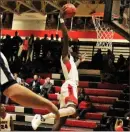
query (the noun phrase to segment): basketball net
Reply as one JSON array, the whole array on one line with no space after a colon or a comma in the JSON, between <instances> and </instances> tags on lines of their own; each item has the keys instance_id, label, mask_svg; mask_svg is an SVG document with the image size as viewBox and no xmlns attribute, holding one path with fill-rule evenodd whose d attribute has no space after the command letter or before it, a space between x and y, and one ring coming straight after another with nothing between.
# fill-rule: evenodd
<instances>
[{"instance_id":1,"label":"basketball net","mask_svg":"<svg viewBox=\"0 0 130 132\"><path fill-rule=\"evenodd\" d=\"M108 25L103 22L103 19L104 13L96 13L92 14L93 25L94 24L97 35L97 45L96 43L97 48L101 48L103 51L107 51L108 49L112 50L112 44L114 33L114 32Z\"/></svg>"}]
</instances>

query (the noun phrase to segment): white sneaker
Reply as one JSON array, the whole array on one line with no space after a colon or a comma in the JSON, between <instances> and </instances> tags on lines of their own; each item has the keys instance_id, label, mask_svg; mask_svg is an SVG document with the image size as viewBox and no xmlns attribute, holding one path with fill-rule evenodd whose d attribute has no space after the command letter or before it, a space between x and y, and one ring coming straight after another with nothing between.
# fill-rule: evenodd
<instances>
[{"instance_id":1,"label":"white sneaker","mask_svg":"<svg viewBox=\"0 0 130 132\"><path fill-rule=\"evenodd\" d=\"M36 114L33 119L31 123L32 125L32 127L35 131L39 126L44 120L45 119L41 116L43 115Z\"/></svg>"}]
</instances>

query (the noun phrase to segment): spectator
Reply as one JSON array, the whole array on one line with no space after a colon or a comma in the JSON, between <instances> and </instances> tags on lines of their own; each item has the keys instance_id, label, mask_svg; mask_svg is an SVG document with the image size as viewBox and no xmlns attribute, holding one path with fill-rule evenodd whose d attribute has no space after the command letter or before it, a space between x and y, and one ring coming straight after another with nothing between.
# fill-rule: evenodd
<instances>
[{"instance_id":1,"label":"spectator","mask_svg":"<svg viewBox=\"0 0 130 132\"><path fill-rule=\"evenodd\" d=\"M84 21L82 20L83 19L78 17L76 21L76 27L79 29L83 29L84 27Z\"/></svg>"},{"instance_id":2,"label":"spectator","mask_svg":"<svg viewBox=\"0 0 130 132\"><path fill-rule=\"evenodd\" d=\"M11 38L11 36L10 35L6 35L6 37L3 41L4 45L3 46L3 51L2 49L4 56L5 54L6 59L7 57L8 62L12 61L13 63L13 44ZM11 60L10 61L10 59L11 59Z\"/></svg>"},{"instance_id":3,"label":"spectator","mask_svg":"<svg viewBox=\"0 0 130 132\"><path fill-rule=\"evenodd\" d=\"M117 64L117 68L119 69L124 65L125 61L125 59L123 55L121 53L120 56L118 59Z\"/></svg>"},{"instance_id":4,"label":"spectator","mask_svg":"<svg viewBox=\"0 0 130 132\"><path fill-rule=\"evenodd\" d=\"M38 59L40 55L41 44L40 39L38 36L34 42L34 52L36 59Z\"/></svg>"},{"instance_id":5,"label":"spectator","mask_svg":"<svg viewBox=\"0 0 130 132\"><path fill-rule=\"evenodd\" d=\"M34 39L34 35L32 33L31 36L30 36L28 44L29 44L28 55L27 54L28 58L27 60L30 61L32 61L32 55L33 49Z\"/></svg>"},{"instance_id":6,"label":"spectator","mask_svg":"<svg viewBox=\"0 0 130 132\"><path fill-rule=\"evenodd\" d=\"M15 35L12 39L13 49L13 56L15 57L15 61L17 59L18 55L19 47L23 42L23 41L19 35L17 31L16 30Z\"/></svg>"},{"instance_id":7,"label":"spectator","mask_svg":"<svg viewBox=\"0 0 130 132\"><path fill-rule=\"evenodd\" d=\"M48 40L48 35L46 33L44 36L44 40Z\"/></svg>"},{"instance_id":8,"label":"spectator","mask_svg":"<svg viewBox=\"0 0 130 132\"><path fill-rule=\"evenodd\" d=\"M14 73L14 77L17 82L17 83L21 84L21 78L19 78L17 73Z\"/></svg>"},{"instance_id":9,"label":"spectator","mask_svg":"<svg viewBox=\"0 0 130 132\"><path fill-rule=\"evenodd\" d=\"M32 91L38 94L40 93L40 84L39 80L38 75L34 75L33 80L29 85L32 89Z\"/></svg>"},{"instance_id":10,"label":"spectator","mask_svg":"<svg viewBox=\"0 0 130 132\"><path fill-rule=\"evenodd\" d=\"M21 58L22 62L24 57L24 62L26 62L28 49L28 37L26 37L23 43L23 46L21 56Z\"/></svg>"},{"instance_id":11,"label":"spectator","mask_svg":"<svg viewBox=\"0 0 130 132\"><path fill-rule=\"evenodd\" d=\"M93 105L88 95L86 94L84 98L84 101L81 101L78 107L79 107L78 110L79 116L76 117L76 119L85 119L85 114L88 112L95 112L96 110L95 106Z\"/></svg>"},{"instance_id":12,"label":"spectator","mask_svg":"<svg viewBox=\"0 0 130 132\"><path fill-rule=\"evenodd\" d=\"M119 119L117 119L115 125L115 131L124 131L123 126L123 120Z\"/></svg>"},{"instance_id":13,"label":"spectator","mask_svg":"<svg viewBox=\"0 0 130 132\"><path fill-rule=\"evenodd\" d=\"M55 35L51 34L51 41L54 41L54 36Z\"/></svg>"},{"instance_id":14,"label":"spectator","mask_svg":"<svg viewBox=\"0 0 130 132\"><path fill-rule=\"evenodd\" d=\"M59 36L60 35L56 34L56 41L59 41Z\"/></svg>"},{"instance_id":15,"label":"spectator","mask_svg":"<svg viewBox=\"0 0 130 132\"><path fill-rule=\"evenodd\" d=\"M43 97L48 98L48 94L51 93L55 92L52 90L52 83L50 82L50 78L48 76L45 80L44 84L41 86L41 93L40 93Z\"/></svg>"},{"instance_id":16,"label":"spectator","mask_svg":"<svg viewBox=\"0 0 130 132\"><path fill-rule=\"evenodd\" d=\"M85 95L85 91L84 88L80 88L80 92L78 98L78 103L79 103L84 100Z\"/></svg>"},{"instance_id":17,"label":"spectator","mask_svg":"<svg viewBox=\"0 0 130 132\"><path fill-rule=\"evenodd\" d=\"M111 58L112 62L113 63L114 63L115 57L111 50L109 49L108 49L107 53L107 57L109 61Z\"/></svg>"},{"instance_id":18,"label":"spectator","mask_svg":"<svg viewBox=\"0 0 130 132\"><path fill-rule=\"evenodd\" d=\"M43 57L45 57L49 49L49 43L48 36L49 35L45 34L43 39L41 39L40 43L41 41L41 48L43 55Z\"/></svg>"},{"instance_id":19,"label":"spectator","mask_svg":"<svg viewBox=\"0 0 130 132\"><path fill-rule=\"evenodd\" d=\"M94 69L100 69L101 70L102 69L103 57L102 53L100 52L102 52L101 49L98 49L96 55L95 53L92 59L92 64Z\"/></svg>"}]
</instances>

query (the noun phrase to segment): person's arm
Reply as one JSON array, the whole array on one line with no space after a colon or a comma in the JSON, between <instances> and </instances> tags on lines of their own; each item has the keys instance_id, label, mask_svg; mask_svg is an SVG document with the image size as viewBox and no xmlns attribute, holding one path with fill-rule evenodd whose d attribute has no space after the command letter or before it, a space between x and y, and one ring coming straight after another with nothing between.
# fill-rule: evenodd
<instances>
[{"instance_id":1,"label":"person's arm","mask_svg":"<svg viewBox=\"0 0 130 132\"><path fill-rule=\"evenodd\" d=\"M38 108L42 109L46 108L53 113L56 114L57 118L61 117L59 115L58 108L50 101L34 93L30 90L25 87L22 86L18 84L13 84L15 85L11 85L9 88L5 89L4 94L4 95L8 97L12 100L21 105L25 107Z\"/></svg>"},{"instance_id":2,"label":"person's arm","mask_svg":"<svg viewBox=\"0 0 130 132\"><path fill-rule=\"evenodd\" d=\"M67 28L64 21L64 13L63 12L65 11L61 11L60 16L60 24L63 37L63 42L62 55L63 62L65 62L69 60L69 38Z\"/></svg>"},{"instance_id":3,"label":"person's arm","mask_svg":"<svg viewBox=\"0 0 130 132\"><path fill-rule=\"evenodd\" d=\"M12 116L10 116L10 123L11 131L14 131L14 126Z\"/></svg>"},{"instance_id":4,"label":"person's arm","mask_svg":"<svg viewBox=\"0 0 130 132\"><path fill-rule=\"evenodd\" d=\"M75 62L76 66L78 67L80 63L85 61L86 53L82 55L81 55L79 59Z\"/></svg>"}]
</instances>

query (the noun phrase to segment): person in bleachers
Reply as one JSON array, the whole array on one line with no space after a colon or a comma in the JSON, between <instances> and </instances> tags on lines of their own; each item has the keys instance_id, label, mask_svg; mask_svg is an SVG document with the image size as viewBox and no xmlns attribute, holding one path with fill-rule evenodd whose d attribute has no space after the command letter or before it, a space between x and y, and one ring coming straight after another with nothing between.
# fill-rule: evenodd
<instances>
[{"instance_id":1,"label":"person in bleachers","mask_svg":"<svg viewBox=\"0 0 130 132\"><path fill-rule=\"evenodd\" d=\"M6 58L7 58L8 62L13 62L13 44L11 38L11 36L10 35L6 35L6 37L7 38L3 39L3 47L2 51Z\"/></svg>"},{"instance_id":2,"label":"person in bleachers","mask_svg":"<svg viewBox=\"0 0 130 132\"><path fill-rule=\"evenodd\" d=\"M42 53L43 54L42 57L43 55L43 59L46 55L49 49L49 43L48 36L49 35L45 34L43 39L40 40Z\"/></svg>"},{"instance_id":3,"label":"person in bleachers","mask_svg":"<svg viewBox=\"0 0 130 132\"><path fill-rule=\"evenodd\" d=\"M59 41L59 35L57 34L54 36L56 37L56 41Z\"/></svg>"},{"instance_id":4,"label":"person in bleachers","mask_svg":"<svg viewBox=\"0 0 130 132\"><path fill-rule=\"evenodd\" d=\"M28 38L27 36L23 42L23 44L21 56L21 61L25 62L26 62L27 58L28 46L29 48L28 43ZM24 61L23 60L24 57Z\"/></svg>"},{"instance_id":5,"label":"person in bleachers","mask_svg":"<svg viewBox=\"0 0 130 132\"><path fill-rule=\"evenodd\" d=\"M78 117L77 115L76 119L85 119L85 114L88 112L95 112L96 110L95 106L93 105L88 95L86 93L83 98L85 99L79 103L78 108Z\"/></svg>"},{"instance_id":6,"label":"person in bleachers","mask_svg":"<svg viewBox=\"0 0 130 132\"><path fill-rule=\"evenodd\" d=\"M13 49L13 56L15 57L15 61L18 57L19 46L23 43L23 41L21 37L20 37L17 31L16 30L15 35L12 39Z\"/></svg>"},{"instance_id":7,"label":"person in bleachers","mask_svg":"<svg viewBox=\"0 0 130 132\"><path fill-rule=\"evenodd\" d=\"M94 56L92 58L92 64L94 69L100 69L101 70L102 69L103 57L101 49L98 49L96 54L94 54Z\"/></svg>"},{"instance_id":8,"label":"person in bleachers","mask_svg":"<svg viewBox=\"0 0 130 132\"><path fill-rule=\"evenodd\" d=\"M115 56L110 49L108 49L107 54L108 61L109 60L113 61L111 62L114 63L115 57Z\"/></svg>"},{"instance_id":9,"label":"person in bleachers","mask_svg":"<svg viewBox=\"0 0 130 132\"><path fill-rule=\"evenodd\" d=\"M52 93L52 88L53 86L51 82L50 83L50 78L48 76L45 80L44 84L40 87L41 91L40 93L43 97L48 98L48 95L51 91Z\"/></svg>"},{"instance_id":10,"label":"person in bleachers","mask_svg":"<svg viewBox=\"0 0 130 132\"><path fill-rule=\"evenodd\" d=\"M80 91L78 97L78 103L79 103L84 100L85 95L85 91L84 88L80 88Z\"/></svg>"},{"instance_id":11,"label":"person in bleachers","mask_svg":"<svg viewBox=\"0 0 130 132\"><path fill-rule=\"evenodd\" d=\"M114 55L111 51L112 50L108 50L108 53L106 54L104 54L103 59L103 68L101 78L102 78L102 82L117 83L116 69L114 63L115 56Z\"/></svg>"},{"instance_id":12,"label":"person in bleachers","mask_svg":"<svg viewBox=\"0 0 130 132\"><path fill-rule=\"evenodd\" d=\"M54 35L52 33L51 35L50 38L51 36L51 41L54 41Z\"/></svg>"},{"instance_id":13,"label":"person in bleachers","mask_svg":"<svg viewBox=\"0 0 130 132\"><path fill-rule=\"evenodd\" d=\"M34 75L33 79L31 83L29 85L32 89L32 91L38 94L40 93L40 84L39 80L38 75Z\"/></svg>"},{"instance_id":14,"label":"person in bleachers","mask_svg":"<svg viewBox=\"0 0 130 132\"><path fill-rule=\"evenodd\" d=\"M117 68L119 69L124 65L125 61L125 59L123 55L121 53L120 56L118 59L117 64Z\"/></svg>"},{"instance_id":15,"label":"person in bleachers","mask_svg":"<svg viewBox=\"0 0 130 132\"><path fill-rule=\"evenodd\" d=\"M115 125L115 131L124 131L123 126L123 120L119 119L117 119Z\"/></svg>"},{"instance_id":16,"label":"person in bleachers","mask_svg":"<svg viewBox=\"0 0 130 132\"><path fill-rule=\"evenodd\" d=\"M38 59L40 55L41 44L40 39L38 36L34 42L34 52L36 59ZM34 56L34 55L33 54L33 56Z\"/></svg>"},{"instance_id":17,"label":"person in bleachers","mask_svg":"<svg viewBox=\"0 0 130 132\"><path fill-rule=\"evenodd\" d=\"M32 33L31 36L30 36L28 44L29 44L28 53L27 57L29 58L26 60L31 61L32 61L32 55L33 49L34 39L34 35Z\"/></svg>"},{"instance_id":18,"label":"person in bleachers","mask_svg":"<svg viewBox=\"0 0 130 132\"><path fill-rule=\"evenodd\" d=\"M21 78L18 77L18 73L14 73L14 78L17 82L17 83L21 84Z\"/></svg>"}]
</instances>

